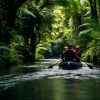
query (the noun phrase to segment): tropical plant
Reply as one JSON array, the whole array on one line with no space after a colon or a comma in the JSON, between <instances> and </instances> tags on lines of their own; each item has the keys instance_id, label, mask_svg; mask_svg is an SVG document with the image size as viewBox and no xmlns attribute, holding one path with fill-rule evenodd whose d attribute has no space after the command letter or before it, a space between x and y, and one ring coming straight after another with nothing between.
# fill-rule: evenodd
<instances>
[{"instance_id":1,"label":"tropical plant","mask_svg":"<svg viewBox=\"0 0 100 100\"><path fill-rule=\"evenodd\" d=\"M6 46L0 46L0 67L4 66L5 65L9 62L9 56L8 58L9 52L9 48Z\"/></svg>"}]
</instances>

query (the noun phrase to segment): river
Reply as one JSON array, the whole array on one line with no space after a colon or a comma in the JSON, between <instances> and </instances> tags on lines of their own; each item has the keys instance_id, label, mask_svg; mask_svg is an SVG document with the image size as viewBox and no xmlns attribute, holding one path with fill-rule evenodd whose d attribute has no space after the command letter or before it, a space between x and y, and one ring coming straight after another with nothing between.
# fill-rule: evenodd
<instances>
[{"instance_id":1,"label":"river","mask_svg":"<svg viewBox=\"0 0 100 100\"><path fill-rule=\"evenodd\" d=\"M74 70L63 70L58 68L58 66L54 66L53 68L49 69L47 67L52 64L59 60L60 59L42 59L38 61L33 66L32 64L22 65L15 67L11 67L10 69L6 70L2 69L1 71L0 69L0 100L100 100L100 69L94 68L95 69L91 69L88 67L84 67L80 69Z\"/></svg>"}]
</instances>

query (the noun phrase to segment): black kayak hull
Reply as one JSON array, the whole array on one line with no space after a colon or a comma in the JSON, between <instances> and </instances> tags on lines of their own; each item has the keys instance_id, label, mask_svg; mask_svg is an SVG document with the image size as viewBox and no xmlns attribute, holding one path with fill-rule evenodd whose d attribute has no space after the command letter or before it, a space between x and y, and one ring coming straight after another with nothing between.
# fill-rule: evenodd
<instances>
[{"instance_id":1,"label":"black kayak hull","mask_svg":"<svg viewBox=\"0 0 100 100\"><path fill-rule=\"evenodd\" d=\"M63 62L59 64L59 68L61 69L70 70L78 69L82 67L82 65L83 64L79 63L73 61L69 61L67 62Z\"/></svg>"}]
</instances>

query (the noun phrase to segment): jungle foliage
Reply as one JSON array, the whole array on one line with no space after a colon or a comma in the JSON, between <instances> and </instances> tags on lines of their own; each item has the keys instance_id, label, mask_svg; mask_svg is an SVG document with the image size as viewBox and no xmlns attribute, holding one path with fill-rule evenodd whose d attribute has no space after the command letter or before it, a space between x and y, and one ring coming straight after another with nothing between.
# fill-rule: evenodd
<instances>
[{"instance_id":1,"label":"jungle foliage","mask_svg":"<svg viewBox=\"0 0 100 100\"><path fill-rule=\"evenodd\" d=\"M100 64L100 0L15 0L1 0L0 3L0 65L5 66L8 64L11 65L18 64L22 62L35 62L36 59L47 58L59 58L61 53L63 49L63 46L67 44L72 44L74 45L79 44L83 53L83 55L82 59L85 61L91 62L95 64Z\"/></svg>"}]
</instances>

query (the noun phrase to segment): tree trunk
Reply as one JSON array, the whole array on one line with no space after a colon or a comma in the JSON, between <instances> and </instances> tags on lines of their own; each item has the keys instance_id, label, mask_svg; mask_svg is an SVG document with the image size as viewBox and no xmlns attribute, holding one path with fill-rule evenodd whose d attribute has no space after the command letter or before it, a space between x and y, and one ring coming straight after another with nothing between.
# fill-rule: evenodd
<instances>
[{"instance_id":1,"label":"tree trunk","mask_svg":"<svg viewBox=\"0 0 100 100\"><path fill-rule=\"evenodd\" d=\"M8 13L7 18L6 16L7 20L8 26L13 27L14 25L15 20L17 11L18 10L21 5L22 7L22 4L26 1L28 0L6 0L5 3L7 5L7 9L6 9Z\"/></svg>"},{"instance_id":2,"label":"tree trunk","mask_svg":"<svg viewBox=\"0 0 100 100\"><path fill-rule=\"evenodd\" d=\"M35 62L35 57L36 45L36 36L35 32L31 34L30 41L31 53L32 51L31 60L33 62Z\"/></svg>"},{"instance_id":3,"label":"tree trunk","mask_svg":"<svg viewBox=\"0 0 100 100\"><path fill-rule=\"evenodd\" d=\"M2 35L3 33L2 38L0 41L5 43L8 44L10 40L11 36L9 30L14 27L14 24L16 16L17 11L22 4L26 1L28 0L1 0L0 3L0 24L4 26L1 26L2 29L1 30L2 34L1 32Z\"/></svg>"},{"instance_id":4,"label":"tree trunk","mask_svg":"<svg viewBox=\"0 0 100 100\"><path fill-rule=\"evenodd\" d=\"M100 19L100 1L98 1L98 15Z\"/></svg>"},{"instance_id":5,"label":"tree trunk","mask_svg":"<svg viewBox=\"0 0 100 100\"><path fill-rule=\"evenodd\" d=\"M80 30L79 29L79 25L83 24L82 23L81 18L81 14L79 13L75 13L74 18L73 16L74 29L73 30L76 36L78 36L78 34Z\"/></svg>"},{"instance_id":6,"label":"tree trunk","mask_svg":"<svg viewBox=\"0 0 100 100\"><path fill-rule=\"evenodd\" d=\"M97 22L99 22L98 17L97 11L97 7L96 0L89 0L90 5L91 9L91 18L95 20Z\"/></svg>"}]
</instances>

